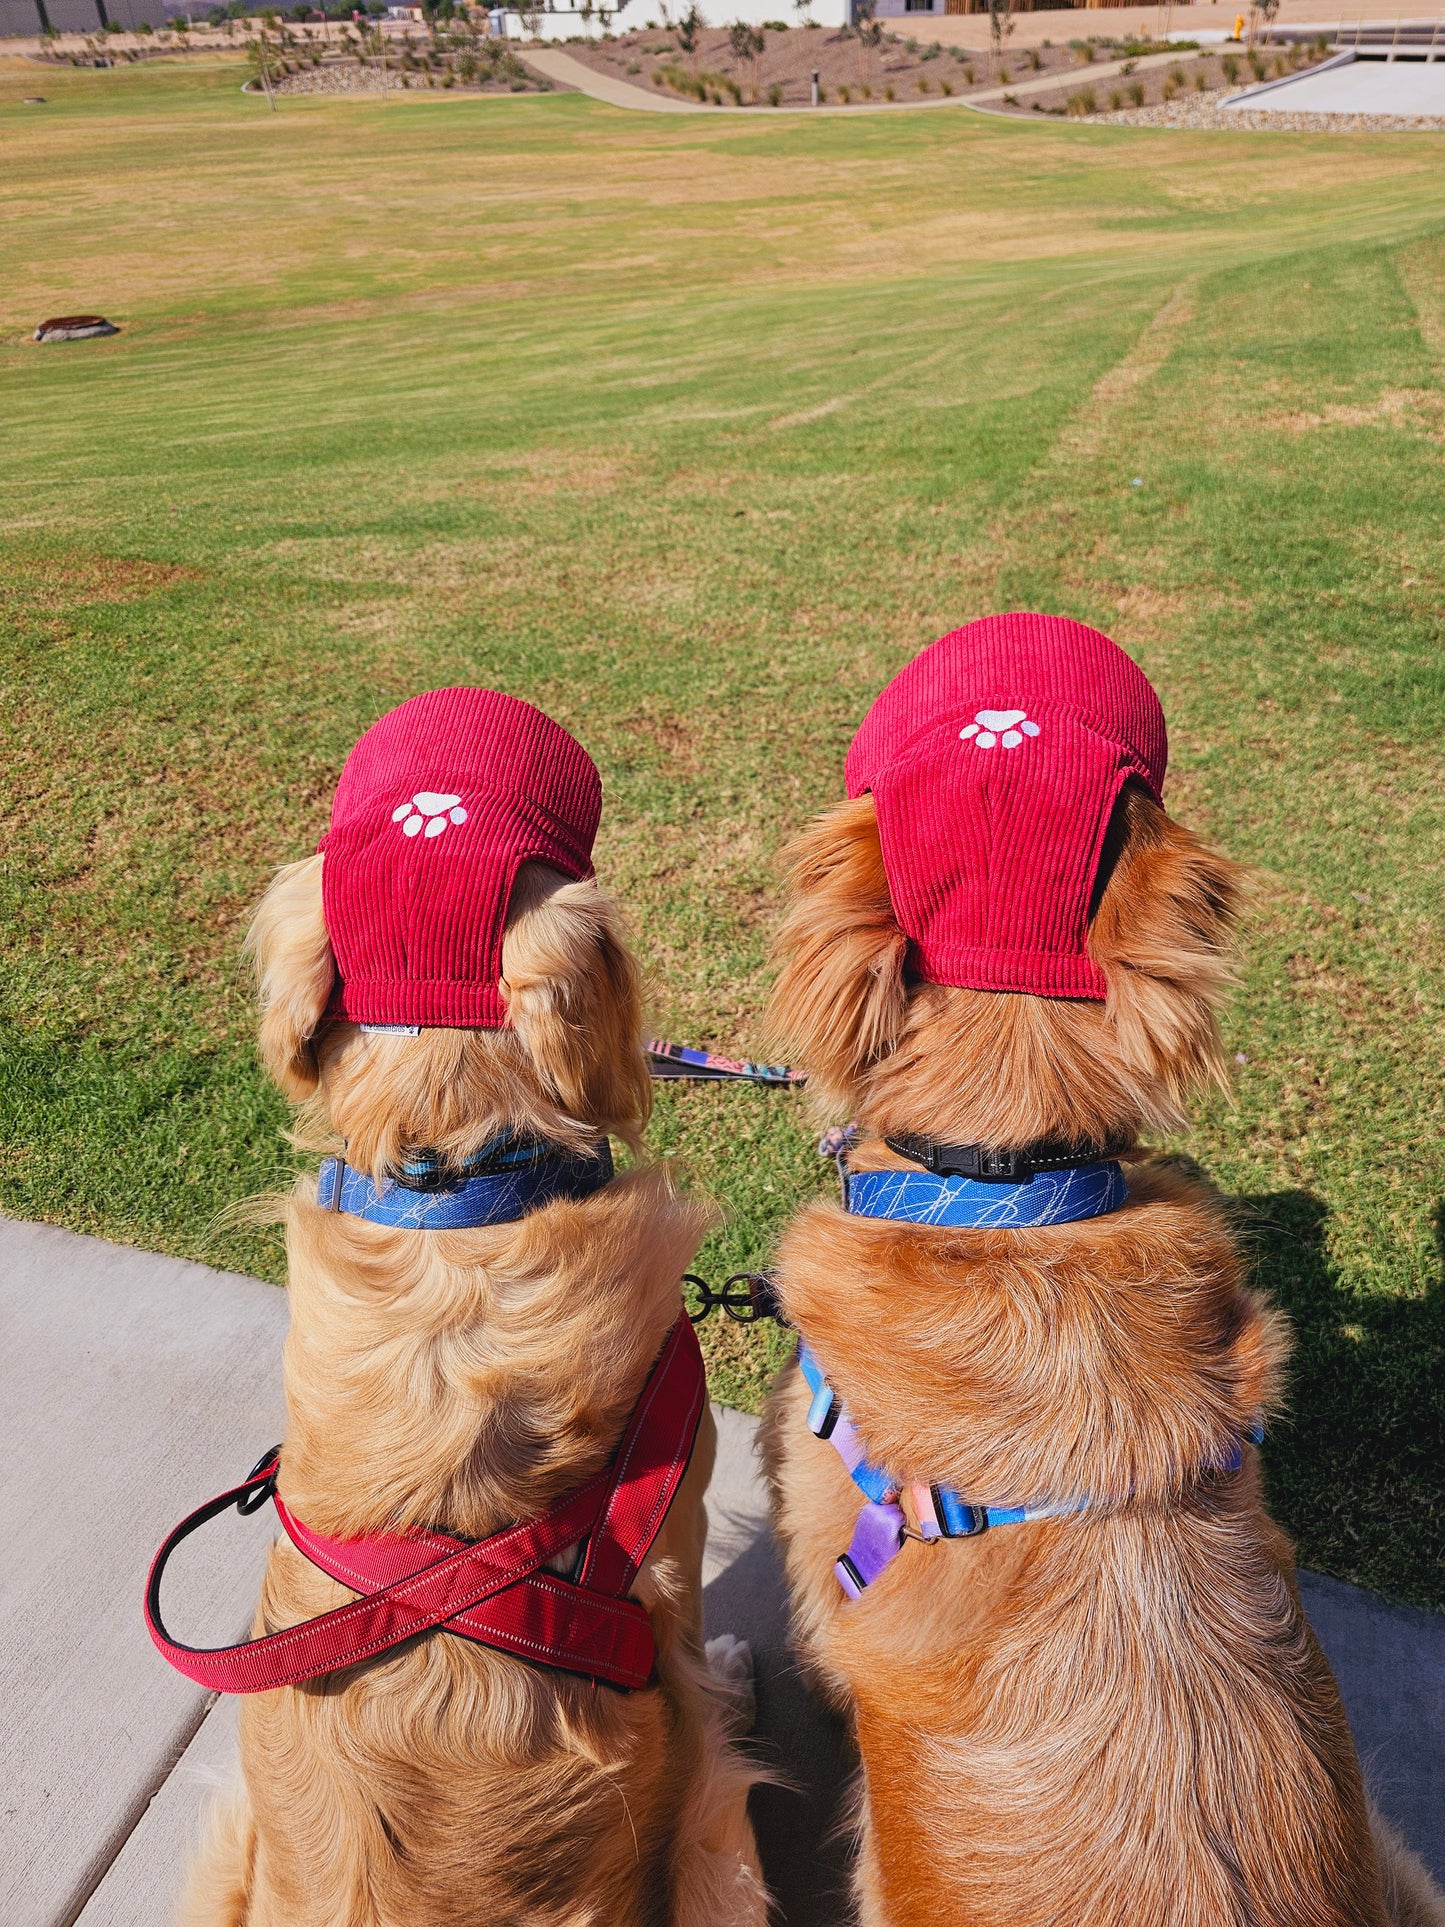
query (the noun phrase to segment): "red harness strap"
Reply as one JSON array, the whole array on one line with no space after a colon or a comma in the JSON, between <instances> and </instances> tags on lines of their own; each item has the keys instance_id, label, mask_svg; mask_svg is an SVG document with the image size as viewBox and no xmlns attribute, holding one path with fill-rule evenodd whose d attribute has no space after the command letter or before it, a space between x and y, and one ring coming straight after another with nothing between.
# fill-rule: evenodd
<instances>
[{"instance_id":1,"label":"red harness strap","mask_svg":"<svg viewBox=\"0 0 1445 1927\"><path fill-rule=\"evenodd\" d=\"M427 1529L342 1542L313 1532L291 1514L275 1488L279 1454L272 1454L247 1481L196 1510L170 1534L153 1561L146 1592L146 1623L156 1647L175 1669L215 1692L245 1693L292 1685L356 1664L437 1627L534 1661L632 1689L647 1684L653 1665L653 1630L646 1610L626 1594L663 1521L688 1465L706 1397L705 1369L694 1331L683 1313L649 1374L611 1467L537 1517L474 1543ZM250 1511L269 1495L291 1541L320 1569L363 1594L358 1600L299 1625L234 1646L201 1650L176 1643L163 1626L159 1605L160 1583L170 1556L186 1537L233 1504ZM540 1569L546 1560L585 1538L589 1546L576 1583Z\"/></svg>"}]
</instances>

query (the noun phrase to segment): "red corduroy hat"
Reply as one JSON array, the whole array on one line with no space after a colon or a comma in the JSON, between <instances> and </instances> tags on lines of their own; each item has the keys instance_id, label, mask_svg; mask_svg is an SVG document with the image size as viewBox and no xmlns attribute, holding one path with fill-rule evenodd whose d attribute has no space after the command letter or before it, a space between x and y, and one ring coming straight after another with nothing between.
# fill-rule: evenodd
<instances>
[{"instance_id":1,"label":"red corduroy hat","mask_svg":"<svg viewBox=\"0 0 1445 1927\"><path fill-rule=\"evenodd\" d=\"M591 852L601 810L601 784L594 763L573 737L534 706L498 692L461 686L420 694L385 715L365 733L347 759L336 792L330 829L322 839L324 917L339 973L328 1014L364 1023L473 1028L504 1028L508 1018L499 987L505 919L516 872L524 861L540 860L576 879L592 874Z\"/></svg>"},{"instance_id":2,"label":"red corduroy hat","mask_svg":"<svg viewBox=\"0 0 1445 1927\"><path fill-rule=\"evenodd\" d=\"M911 964L925 980L965 987L1057 997L1104 999L1108 986L1084 949L1089 907L1104 837L1115 801L1126 782L1137 779L1160 802L1167 761L1166 723L1157 697L1143 673L1108 636L1072 620L1032 613L985 617L945 636L921 652L875 699L845 760L847 794L873 793L894 915L912 941Z\"/></svg>"}]
</instances>

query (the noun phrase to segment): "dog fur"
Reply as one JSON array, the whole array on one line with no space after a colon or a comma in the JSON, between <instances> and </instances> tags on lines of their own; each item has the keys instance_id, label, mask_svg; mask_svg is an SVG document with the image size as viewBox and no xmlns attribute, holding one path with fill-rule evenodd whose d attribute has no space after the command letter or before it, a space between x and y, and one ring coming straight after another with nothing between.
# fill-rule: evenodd
<instances>
[{"instance_id":1,"label":"dog fur","mask_svg":"<svg viewBox=\"0 0 1445 1927\"><path fill-rule=\"evenodd\" d=\"M709 1674L701 1635L701 1565L715 1430L707 1413L688 1473L633 1590L653 1618L657 1683L629 1695L441 1633L346 1672L244 1699L241 1711L242 1793L218 1818L192 1882L184 1918L209 1927L762 1927L767 1906L745 1805L753 1774L729 1743L728 1695ZM707 1221L704 1209L678 1195L664 1169L640 1163L585 1201L560 1200L511 1224L448 1232L401 1231L318 1209L310 1178L284 1203L291 1324L284 1361L288 1422L281 1467L284 1496L308 1525L342 1538L430 1523L475 1538L541 1510L606 1465L681 1303L680 1281ZM652 1096L640 1036L639 976L612 903L598 888L528 864L513 893L502 962L511 1029L378 1036L324 1017L334 972L321 909L319 856L283 869L260 905L251 934L262 989L261 1052L277 1084L302 1106L298 1137L380 1178L406 1151L427 1147L462 1160L506 1124L579 1148L610 1132L638 1151ZM271 1551L255 1631L288 1627L353 1598L282 1539Z\"/></svg>"},{"instance_id":2,"label":"dog fur","mask_svg":"<svg viewBox=\"0 0 1445 1927\"><path fill-rule=\"evenodd\" d=\"M1200 1471L1278 1403L1289 1340L1281 1317L1251 1291L1222 1204L1204 1182L1132 1149L1127 1206L1095 1221L1013 1230L938 1229L848 1216L832 1201L808 1205L793 1219L777 1259L783 1308L817 1352L875 1461L905 1480L938 1481L991 1504L1090 1495L1088 1511L930 1546L911 1542L859 1601L847 1602L831 1570L863 1503L836 1454L808 1433L802 1374L787 1369L770 1396L764 1448L802 1660L823 1691L852 1717L859 1749L857 1909L870 1927L1439 1927L1445 1904L1416 1860L1370 1817L1338 1690L1299 1604L1291 1546L1266 1513L1255 1450L1237 1473ZM1240 876L1132 786L1115 806L1087 941L1109 984L1106 1003L969 991L910 979L907 941L893 918L871 796L830 809L795 847L772 1013L773 1039L803 1065L824 1111L861 1120L854 1169L910 1168L882 1142L891 1132L1010 1148L1040 1137L1123 1142L1180 1124L1190 1093L1225 1076L1214 1012L1225 985Z\"/></svg>"}]
</instances>

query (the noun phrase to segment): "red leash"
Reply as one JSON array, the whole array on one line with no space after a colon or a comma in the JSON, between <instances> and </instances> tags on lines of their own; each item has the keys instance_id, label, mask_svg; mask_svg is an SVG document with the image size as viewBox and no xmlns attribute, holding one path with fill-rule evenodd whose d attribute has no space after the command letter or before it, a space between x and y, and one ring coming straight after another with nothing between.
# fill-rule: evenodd
<instances>
[{"instance_id":1,"label":"red leash","mask_svg":"<svg viewBox=\"0 0 1445 1927\"><path fill-rule=\"evenodd\" d=\"M695 1335L684 1312L651 1369L611 1467L535 1518L475 1543L427 1530L344 1541L314 1533L290 1513L276 1489L279 1452L269 1455L245 1482L197 1509L174 1529L156 1555L148 1580L144 1614L153 1642L173 1667L210 1690L240 1694L291 1685L348 1667L437 1627L543 1664L633 1689L649 1682L654 1658L652 1626L646 1610L626 1595L686 1472L706 1397L705 1369ZM179 1543L232 1505L249 1513L270 1498L291 1541L317 1566L364 1596L347 1605L285 1630L225 1648L197 1649L173 1641L161 1619L159 1597L163 1571ZM540 1569L546 1560L584 1538L589 1544L577 1582Z\"/></svg>"}]
</instances>

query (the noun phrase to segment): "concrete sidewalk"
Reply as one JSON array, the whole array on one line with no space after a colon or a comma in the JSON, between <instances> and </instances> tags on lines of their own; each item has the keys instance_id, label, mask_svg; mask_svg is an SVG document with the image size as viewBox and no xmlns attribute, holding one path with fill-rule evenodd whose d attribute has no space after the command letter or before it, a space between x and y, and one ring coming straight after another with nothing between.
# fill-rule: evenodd
<instances>
[{"instance_id":1,"label":"concrete sidewalk","mask_svg":"<svg viewBox=\"0 0 1445 1927\"><path fill-rule=\"evenodd\" d=\"M139 1604L153 1548L181 1515L248 1467L281 1434L280 1351L287 1316L283 1293L252 1280L35 1225L0 1220L0 1437L11 1474L0 1500L0 1566L3 1830L0 1922L15 1927L165 1927L207 1794L234 1772L234 1701L215 1704L160 1662L144 1631ZM787 1654L783 1587L754 1456L754 1421L722 1411L705 1598L708 1628L750 1638L759 1665L759 1750L793 1785L759 1790L754 1809L766 1867L785 1927L820 1927L846 1919L846 1852L835 1831L849 1768L844 1734L804 1689ZM1445 1762L1437 1740L1445 1707L1445 1617L1400 1608L1332 1580L1303 1575L1306 1603L1340 1680L1376 1800L1439 1875L1445 1876ZM167 1614L187 1636L214 1644L242 1636L249 1621L271 1523L227 1517L182 1554L167 1587Z\"/></svg>"}]
</instances>

